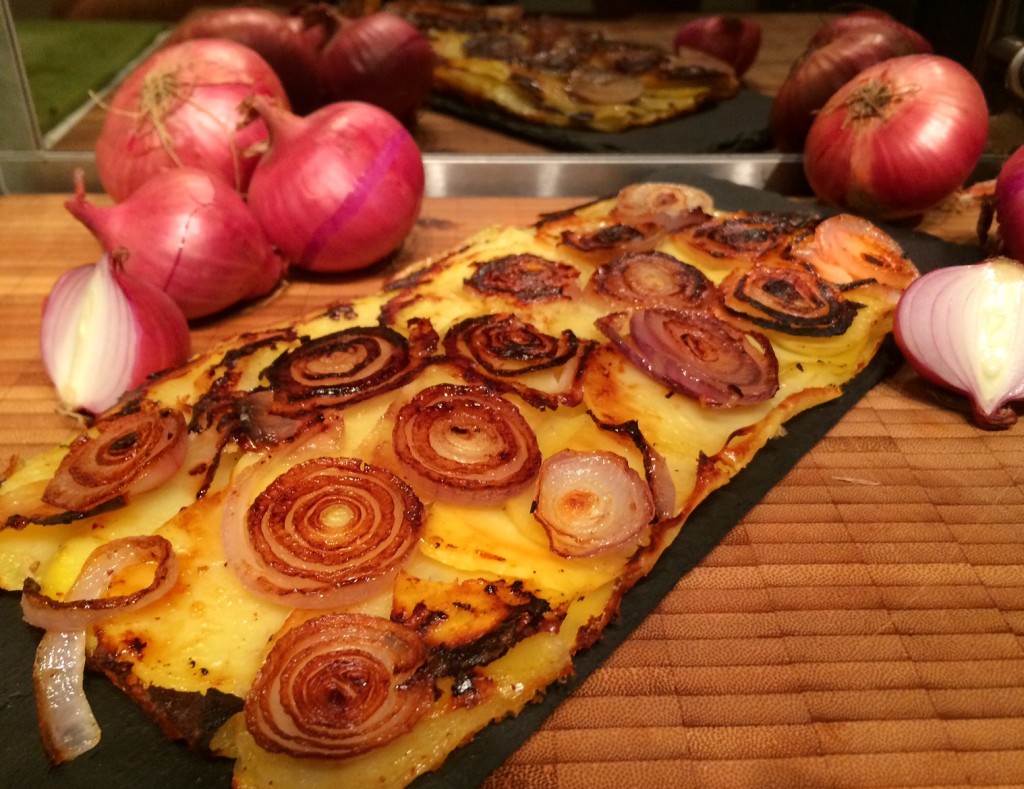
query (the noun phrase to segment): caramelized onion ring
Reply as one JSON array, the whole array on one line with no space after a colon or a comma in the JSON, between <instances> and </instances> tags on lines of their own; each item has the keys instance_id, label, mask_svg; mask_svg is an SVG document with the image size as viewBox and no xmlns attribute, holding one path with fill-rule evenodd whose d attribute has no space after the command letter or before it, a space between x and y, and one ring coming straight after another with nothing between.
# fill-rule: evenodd
<instances>
[{"instance_id":1,"label":"caramelized onion ring","mask_svg":"<svg viewBox=\"0 0 1024 789\"><path fill-rule=\"evenodd\" d=\"M593 341L580 341L571 330L565 330L557 337L542 332L533 325L511 314L496 314L474 317L461 321L450 329L444 338L444 348L448 357L463 363L463 376L470 380L479 379L495 385L505 391L514 391L536 407L555 407L560 403L573 405L580 401L582 394L578 386L583 362L593 347ZM521 376L548 370L561 386L552 394L532 388Z\"/></svg>"},{"instance_id":2,"label":"caramelized onion ring","mask_svg":"<svg viewBox=\"0 0 1024 789\"><path fill-rule=\"evenodd\" d=\"M705 406L730 406L762 402L771 398L778 390L778 362L770 342L758 332L744 332L709 314L654 309L637 311L629 315L617 313L597 319L598 328L643 372L673 390L695 398Z\"/></svg>"},{"instance_id":3,"label":"caramelized onion ring","mask_svg":"<svg viewBox=\"0 0 1024 789\"><path fill-rule=\"evenodd\" d=\"M473 275L466 280L466 284L484 294L494 294L510 296L526 303L570 298L577 289L579 272L572 266L527 253L521 253L497 258L481 263Z\"/></svg>"},{"instance_id":4,"label":"caramelized onion ring","mask_svg":"<svg viewBox=\"0 0 1024 789\"><path fill-rule=\"evenodd\" d=\"M415 547L422 521L422 506L409 486L385 469L350 458L317 457L298 463L279 475L249 503L252 478L238 481L225 504L222 534L229 565L244 584L257 595L298 608L329 608L372 597L390 582Z\"/></svg>"},{"instance_id":5,"label":"caramelized onion ring","mask_svg":"<svg viewBox=\"0 0 1024 789\"><path fill-rule=\"evenodd\" d=\"M185 420L181 413L173 409L159 407L151 401L142 401L137 409L116 414L95 422L96 435L84 434L74 440L42 495L43 502L72 511L86 512L119 497L141 493L159 486L179 470L185 459L188 432Z\"/></svg>"},{"instance_id":6,"label":"caramelized onion ring","mask_svg":"<svg viewBox=\"0 0 1024 789\"><path fill-rule=\"evenodd\" d=\"M440 383L423 390L398 411L393 430L394 453L411 483L434 498L476 504L491 504L503 501L524 489L535 478L541 462L540 451L533 430L513 403L484 389Z\"/></svg>"},{"instance_id":7,"label":"caramelized onion ring","mask_svg":"<svg viewBox=\"0 0 1024 789\"><path fill-rule=\"evenodd\" d=\"M36 652L33 673L33 681L41 738L50 761L57 764L73 759L94 747L99 742L100 732L84 692L86 626L120 613L141 608L163 597L175 584L177 577L177 560L169 542L160 536L117 539L101 546L91 553L63 601L58 601L41 594L35 581L26 581L22 597L22 611L26 622L46 629ZM101 597L115 573L129 566L153 561L158 562L152 583L130 595Z\"/></svg>"},{"instance_id":8,"label":"caramelized onion ring","mask_svg":"<svg viewBox=\"0 0 1024 789\"><path fill-rule=\"evenodd\" d=\"M643 183L624 187L616 196L614 205L608 215L596 220L586 216L586 205L571 210L545 215L537 226L537 235L551 242L565 245L577 251L598 259L623 251L652 251L657 242L667 235L706 220L713 206L712 198L706 193L688 186L664 183Z\"/></svg>"},{"instance_id":9,"label":"caramelized onion ring","mask_svg":"<svg viewBox=\"0 0 1024 789\"><path fill-rule=\"evenodd\" d=\"M816 217L793 213L764 212L738 213L721 217L714 217L681 231L681 236L687 243L713 258L742 258L755 261L773 257L786 257L790 246L811 235L820 220Z\"/></svg>"},{"instance_id":10,"label":"caramelized onion ring","mask_svg":"<svg viewBox=\"0 0 1024 789\"><path fill-rule=\"evenodd\" d=\"M426 649L419 634L387 619L367 615L338 613L321 615L286 631L274 645L245 700L246 726L261 748L302 758L346 758L380 747L412 729L434 700L433 684L411 677L425 659Z\"/></svg>"},{"instance_id":11,"label":"caramelized onion ring","mask_svg":"<svg viewBox=\"0 0 1024 789\"><path fill-rule=\"evenodd\" d=\"M589 284L594 291L618 303L636 307L668 307L676 309L709 309L719 302L719 294L713 283L697 268L663 252L627 252L616 257L596 270Z\"/></svg>"},{"instance_id":12,"label":"caramelized onion ring","mask_svg":"<svg viewBox=\"0 0 1024 789\"><path fill-rule=\"evenodd\" d=\"M727 311L763 328L797 336L837 336L845 333L856 317L859 305L845 299L838 289L818 276L812 268L798 265L772 266L758 264L746 270L738 269L728 275L720 285Z\"/></svg>"},{"instance_id":13,"label":"caramelized onion ring","mask_svg":"<svg viewBox=\"0 0 1024 789\"><path fill-rule=\"evenodd\" d=\"M871 221L848 214L841 214L824 220L817 227L813 235L793 247L794 256L811 264L820 275L832 282L842 284L864 280L872 280L903 291L918 277L918 271L897 242Z\"/></svg>"},{"instance_id":14,"label":"caramelized onion ring","mask_svg":"<svg viewBox=\"0 0 1024 789\"><path fill-rule=\"evenodd\" d=\"M606 451L579 452L572 450L562 450L543 461L539 476L535 516L547 531L552 551L562 556L573 557L601 555L636 542L655 516L655 506L651 491L646 483L620 455Z\"/></svg>"},{"instance_id":15,"label":"caramelized onion ring","mask_svg":"<svg viewBox=\"0 0 1024 789\"><path fill-rule=\"evenodd\" d=\"M274 412L282 414L296 414L317 408L334 407L360 401L401 386L416 376L425 364L439 339L427 320L417 319L410 323L409 339L387 326L353 327L310 340L278 357L264 372L274 393Z\"/></svg>"}]
</instances>

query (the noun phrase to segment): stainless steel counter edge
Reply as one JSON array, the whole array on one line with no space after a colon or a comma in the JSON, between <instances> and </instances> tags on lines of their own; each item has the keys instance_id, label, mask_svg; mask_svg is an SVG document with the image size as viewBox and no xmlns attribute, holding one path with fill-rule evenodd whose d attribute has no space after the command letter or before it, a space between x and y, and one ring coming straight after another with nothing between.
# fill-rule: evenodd
<instances>
[{"instance_id":1,"label":"stainless steel counter edge","mask_svg":"<svg viewBox=\"0 0 1024 789\"><path fill-rule=\"evenodd\" d=\"M568 197L605 195L625 185L669 170L679 179L688 173L718 178L787 195L805 195L811 193L803 175L802 158L797 154L714 154L698 155L558 154L539 155L449 154L424 154L427 197ZM37 193L69 194L73 188L73 173L80 168L85 172L87 189L92 192L102 192L96 172L94 156L87 152L33 152L0 150L0 194ZM1004 158L985 155L970 180L974 182L995 177Z\"/></svg>"}]
</instances>

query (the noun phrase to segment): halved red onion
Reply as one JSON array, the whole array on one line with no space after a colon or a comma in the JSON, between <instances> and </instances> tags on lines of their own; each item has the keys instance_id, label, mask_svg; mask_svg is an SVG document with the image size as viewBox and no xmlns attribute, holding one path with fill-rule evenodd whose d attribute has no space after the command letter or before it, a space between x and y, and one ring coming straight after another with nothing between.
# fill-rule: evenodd
<instances>
[{"instance_id":1,"label":"halved red onion","mask_svg":"<svg viewBox=\"0 0 1024 789\"><path fill-rule=\"evenodd\" d=\"M22 611L26 622L46 630L37 648L33 671L33 681L40 732L44 747L51 762L57 764L73 759L93 748L100 740L100 730L83 690L85 659L86 626L121 613L138 609L159 600L172 589L177 579L177 560L169 541L159 536L118 539L99 547L91 553L63 601L54 600L40 593L38 584L27 580L22 597ZM130 594L106 598L101 596L116 573L131 565L156 562L153 581L147 586Z\"/></svg>"},{"instance_id":2,"label":"halved red onion","mask_svg":"<svg viewBox=\"0 0 1024 789\"><path fill-rule=\"evenodd\" d=\"M320 457L301 462L284 471L250 501L260 466L247 470L235 484L225 503L222 536L229 566L250 590L261 597L298 608L330 608L370 598L388 584L414 550L422 522L422 506L408 485L387 470L352 458Z\"/></svg>"},{"instance_id":3,"label":"halved red onion","mask_svg":"<svg viewBox=\"0 0 1024 789\"><path fill-rule=\"evenodd\" d=\"M604 297L620 304L636 307L667 307L677 309L710 309L720 301L718 291L706 275L697 268L666 253L653 251L649 252L625 252L599 267L589 281L588 288Z\"/></svg>"},{"instance_id":4,"label":"halved red onion","mask_svg":"<svg viewBox=\"0 0 1024 789\"><path fill-rule=\"evenodd\" d=\"M156 488L176 473L185 460L188 432L183 415L175 409L159 407L151 401L143 400L134 408L99 420L93 425L97 434L85 433L74 439L41 497L46 503L72 511L87 512L120 496L131 496Z\"/></svg>"},{"instance_id":5,"label":"halved red onion","mask_svg":"<svg viewBox=\"0 0 1024 789\"><path fill-rule=\"evenodd\" d=\"M574 450L563 450L544 460L539 473L535 516L545 528L554 552L567 558L600 555L638 542L655 516L655 504L650 490L645 482L622 456L606 451L579 452Z\"/></svg>"},{"instance_id":6,"label":"halved red onion","mask_svg":"<svg viewBox=\"0 0 1024 789\"><path fill-rule=\"evenodd\" d=\"M191 353L191 339L185 315L169 295L148 280L128 275L123 266L123 254L105 254L94 264L70 268L56 282L44 302L40 333L42 357L46 371L65 408L98 413L113 407L127 390L141 385L153 374L183 364Z\"/></svg>"},{"instance_id":7,"label":"halved red onion","mask_svg":"<svg viewBox=\"0 0 1024 789\"><path fill-rule=\"evenodd\" d=\"M473 275L466 280L466 284L482 293L511 296L525 303L570 298L578 289L578 270L568 264L552 261L528 252L500 257L481 263Z\"/></svg>"},{"instance_id":8,"label":"halved red onion","mask_svg":"<svg viewBox=\"0 0 1024 789\"><path fill-rule=\"evenodd\" d=\"M337 613L320 615L284 632L275 643L245 700L246 726L258 744L266 750L303 758L347 758L380 747L412 729L434 701L434 683L416 678L413 674L426 658L426 646L415 631L384 618L358 614Z\"/></svg>"},{"instance_id":9,"label":"halved red onion","mask_svg":"<svg viewBox=\"0 0 1024 789\"><path fill-rule=\"evenodd\" d=\"M411 323L409 338L386 326L353 327L303 342L296 348L281 355L264 372L274 393L274 412L286 414L294 414L316 408L335 407L364 400L383 392L398 388L414 378L426 363L429 355L436 346L438 338L428 320L417 319Z\"/></svg>"},{"instance_id":10,"label":"halved red onion","mask_svg":"<svg viewBox=\"0 0 1024 789\"><path fill-rule=\"evenodd\" d=\"M505 391L513 391L537 407L556 407L560 404L576 405L582 399L581 378L583 363L595 344L591 341L579 339L571 330L566 329L558 336L549 335L513 314L502 313L478 316L461 321L450 328L444 339L444 349L449 358L461 363L466 380L484 382ZM530 385L522 376L548 370L556 381L551 389L542 391Z\"/></svg>"},{"instance_id":11,"label":"halved red onion","mask_svg":"<svg viewBox=\"0 0 1024 789\"><path fill-rule=\"evenodd\" d=\"M598 319L597 326L640 370L672 390L693 397L706 406L733 406L762 402L774 396L778 389L778 362L770 342L761 333L743 331L709 314L656 309L635 311L631 314L615 313Z\"/></svg>"},{"instance_id":12,"label":"halved red onion","mask_svg":"<svg viewBox=\"0 0 1024 789\"><path fill-rule=\"evenodd\" d=\"M1017 423L1018 413L1012 404L1024 401L1024 273L1024 264L1010 258L992 258L976 264L937 269L925 274L911 284L898 303L894 321L894 337L901 351L916 370L930 382L964 395L969 399L976 424L984 429L1005 429Z\"/></svg>"},{"instance_id":13,"label":"halved red onion","mask_svg":"<svg viewBox=\"0 0 1024 789\"><path fill-rule=\"evenodd\" d=\"M818 276L811 267L799 265L770 265L756 264L750 268L733 270L720 284L726 310L730 313L763 328L797 336L835 336L843 334L852 324L861 305L846 299L838 288Z\"/></svg>"},{"instance_id":14,"label":"halved red onion","mask_svg":"<svg viewBox=\"0 0 1024 789\"><path fill-rule=\"evenodd\" d=\"M525 489L535 477L541 464L541 455L533 430L513 403L485 389L451 384L439 384L424 389L398 411L393 428L394 451L406 477L414 487L429 498L477 504L494 504L505 500Z\"/></svg>"}]
</instances>

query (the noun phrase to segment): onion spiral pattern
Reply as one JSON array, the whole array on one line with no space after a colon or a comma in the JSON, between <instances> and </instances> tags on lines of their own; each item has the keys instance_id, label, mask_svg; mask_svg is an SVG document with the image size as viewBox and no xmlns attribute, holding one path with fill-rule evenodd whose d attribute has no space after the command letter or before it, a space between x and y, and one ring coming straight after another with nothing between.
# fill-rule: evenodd
<instances>
[{"instance_id":1,"label":"onion spiral pattern","mask_svg":"<svg viewBox=\"0 0 1024 789\"><path fill-rule=\"evenodd\" d=\"M396 574L417 543L422 521L422 506L410 487L385 469L350 458L319 457L300 462L279 475L247 506L251 479L236 484L226 506L223 527L224 544L230 567L255 594L299 608L327 608L371 597Z\"/></svg>"},{"instance_id":2,"label":"onion spiral pattern","mask_svg":"<svg viewBox=\"0 0 1024 789\"><path fill-rule=\"evenodd\" d=\"M184 462L187 440L187 428L183 415L174 409L159 407L151 401L141 401L137 407L96 422L97 435L85 433L74 440L43 494L43 501L54 506L81 512L88 511L123 495L142 492L159 486L177 471Z\"/></svg>"},{"instance_id":3,"label":"onion spiral pattern","mask_svg":"<svg viewBox=\"0 0 1024 789\"><path fill-rule=\"evenodd\" d=\"M759 333L743 331L709 314L658 309L636 311L630 314L617 313L598 319L598 327L641 370L670 389L695 398L705 406L726 406L762 402L771 398L778 391L778 362L769 340Z\"/></svg>"},{"instance_id":4,"label":"onion spiral pattern","mask_svg":"<svg viewBox=\"0 0 1024 789\"><path fill-rule=\"evenodd\" d=\"M437 343L437 336L427 320L418 319L411 322L409 339L388 326L352 327L307 341L277 358L264 372L274 393L274 411L283 414L295 414L317 408L334 407L364 400L407 383L421 370Z\"/></svg>"},{"instance_id":5,"label":"onion spiral pattern","mask_svg":"<svg viewBox=\"0 0 1024 789\"><path fill-rule=\"evenodd\" d=\"M638 307L669 307L677 309L707 309L719 302L719 295L713 283L697 268L663 252L627 252L599 267L589 282L595 292L618 303Z\"/></svg>"},{"instance_id":6,"label":"onion spiral pattern","mask_svg":"<svg viewBox=\"0 0 1024 789\"><path fill-rule=\"evenodd\" d=\"M745 258L753 261L787 256L790 247L813 233L820 218L792 213L765 212L743 212L723 218L713 217L704 222L682 230L680 234L688 244L714 258Z\"/></svg>"},{"instance_id":7,"label":"onion spiral pattern","mask_svg":"<svg viewBox=\"0 0 1024 789\"><path fill-rule=\"evenodd\" d=\"M257 742L266 750L311 758L347 758L381 746L410 730L434 700L433 684L412 677L424 660L427 650L419 634L388 619L361 614L333 613L317 616L284 632L274 645L245 700L245 724Z\"/></svg>"},{"instance_id":8,"label":"onion spiral pattern","mask_svg":"<svg viewBox=\"0 0 1024 789\"><path fill-rule=\"evenodd\" d=\"M727 311L763 328L800 336L836 336L845 333L858 313L858 305L846 299L838 289L817 275L811 267L798 265L770 266L758 264L747 270L738 270L729 275L721 284Z\"/></svg>"},{"instance_id":9,"label":"onion spiral pattern","mask_svg":"<svg viewBox=\"0 0 1024 789\"><path fill-rule=\"evenodd\" d=\"M463 320L450 329L444 338L444 348L448 357L462 363L464 376L470 380L481 380L504 391L514 391L536 407L555 407L560 403L574 405L580 401L582 393L578 385L583 362L594 345L591 341L581 340L570 330L566 329L557 337L542 332L535 326L510 313L485 315ZM558 387L556 392L538 391L521 377L546 370L550 372Z\"/></svg>"},{"instance_id":10,"label":"onion spiral pattern","mask_svg":"<svg viewBox=\"0 0 1024 789\"><path fill-rule=\"evenodd\" d=\"M496 258L482 263L474 274L466 280L466 284L482 293L511 296L525 303L570 298L577 285L579 271L572 266L527 253L522 253Z\"/></svg>"},{"instance_id":11,"label":"onion spiral pattern","mask_svg":"<svg viewBox=\"0 0 1024 789\"><path fill-rule=\"evenodd\" d=\"M439 383L423 390L398 411L393 430L393 443L396 456L411 484L434 498L472 503L498 503L523 490L535 477L540 467L541 455L533 430L513 403L483 388Z\"/></svg>"},{"instance_id":12,"label":"onion spiral pattern","mask_svg":"<svg viewBox=\"0 0 1024 789\"><path fill-rule=\"evenodd\" d=\"M552 551L564 557L595 556L635 544L657 513L653 496L645 481L631 468L623 457L611 452L562 450L544 461L539 477L535 516L547 532Z\"/></svg>"}]
</instances>

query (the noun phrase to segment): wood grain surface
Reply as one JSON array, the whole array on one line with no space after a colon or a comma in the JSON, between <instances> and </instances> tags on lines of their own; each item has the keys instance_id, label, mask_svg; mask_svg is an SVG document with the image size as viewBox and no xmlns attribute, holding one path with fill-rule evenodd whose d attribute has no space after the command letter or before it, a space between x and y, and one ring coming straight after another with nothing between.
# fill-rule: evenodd
<instances>
[{"instance_id":1,"label":"wood grain surface","mask_svg":"<svg viewBox=\"0 0 1024 789\"><path fill-rule=\"evenodd\" d=\"M904 368L870 392L733 530L699 567L682 578L658 608L486 783L487 789L591 789L633 787L902 787L1024 786L1024 424L994 434L974 428L953 398L940 397ZM96 259L99 245L62 207L63 195L0 197L0 315L5 323L0 360L0 465L13 455L27 456L69 436L74 420L61 414L38 355L40 303L61 270ZM395 265L446 249L474 230L493 222L528 222L538 211L566 207L578 200L473 200L427 200L422 217ZM271 298L194 329L196 349L243 330L263 326L373 287L384 270L350 280L296 278ZM963 198L930 215L920 226L948 238L970 239L977 205Z\"/></svg>"}]
</instances>

